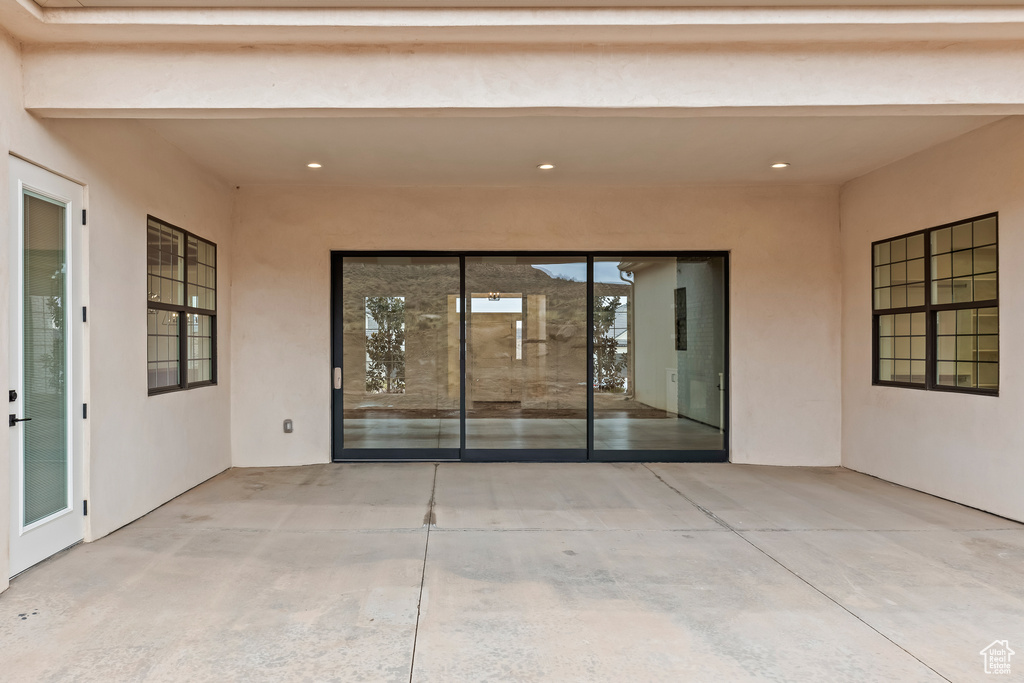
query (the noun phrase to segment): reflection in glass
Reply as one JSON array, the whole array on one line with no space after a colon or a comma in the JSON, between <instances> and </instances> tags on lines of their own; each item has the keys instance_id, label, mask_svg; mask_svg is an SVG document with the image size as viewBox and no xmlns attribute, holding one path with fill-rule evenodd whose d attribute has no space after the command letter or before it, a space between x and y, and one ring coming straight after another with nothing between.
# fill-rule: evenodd
<instances>
[{"instance_id":1,"label":"reflection in glass","mask_svg":"<svg viewBox=\"0 0 1024 683\"><path fill-rule=\"evenodd\" d=\"M343 338L344 444L346 448L459 448L460 361L459 356L459 313L460 273L458 257L344 257L343 262Z\"/></svg>"},{"instance_id":2,"label":"reflection in glass","mask_svg":"<svg viewBox=\"0 0 1024 683\"><path fill-rule=\"evenodd\" d=\"M467 333L467 449L586 449L586 344L586 259L580 258L499 256L501 257L466 257Z\"/></svg>"},{"instance_id":3,"label":"reflection in glass","mask_svg":"<svg viewBox=\"0 0 1024 683\"><path fill-rule=\"evenodd\" d=\"M725 257L622 257L595 257L594 270L594 445L596 450L718 450L724 448L725 298Z\"/></svg>"}]
</instances>

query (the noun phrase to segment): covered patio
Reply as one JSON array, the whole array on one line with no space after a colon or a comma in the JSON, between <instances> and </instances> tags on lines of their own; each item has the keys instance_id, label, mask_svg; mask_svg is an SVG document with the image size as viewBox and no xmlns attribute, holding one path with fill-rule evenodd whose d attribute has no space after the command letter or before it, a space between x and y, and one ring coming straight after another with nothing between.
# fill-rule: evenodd
<instances>
[{"instance_id":1,"label":"covered patio","mask_svg":"<svg viewBox=\"0 0 1024 683\"><path fill-rule=\"evenodd\" d=\"M1023 633L1024 525L842 468L777 467L729 464L537 464L397 463L230 469L104 538L61 553L20 575L0 601L0 668L9 681L114 681L204 680L485 681L738 681L757 680L902 681L985 680L980 651L991 642Z\"/></svg>"}]
</instances>

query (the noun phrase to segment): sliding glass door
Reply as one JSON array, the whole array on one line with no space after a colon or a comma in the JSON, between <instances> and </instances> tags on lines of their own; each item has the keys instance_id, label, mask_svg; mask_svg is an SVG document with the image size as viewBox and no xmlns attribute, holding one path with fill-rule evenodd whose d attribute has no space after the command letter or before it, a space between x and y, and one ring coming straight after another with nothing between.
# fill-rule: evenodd
<instances>
[{"instance_id":1,"label":"sliding glass door","mask_svg":"<svg viewBox=\"0 0 1024 683\"><path fill-rule=\"evenodd\" d=\"M726 450L726 258L721 255L622 256L594 257L594 313L593 460L661 460L670 452L685 452L689 459L713 458Z\"/></svg>"},{"instance_id":2,"label":"sliding glass door","mask_svg":"<svg viewBox=\"0 0 1024 683\"><path fill-rule=\"evenodd\" d=\"M460 259L456 257L428 257L346 256L341 259L340 286L335 289L335 330L342 340L342 360L340 364L341 420L336 414L335 443L340 440L350 457L382 458L409 457L411 451L430 450L433 458L457 458L460 445L461 370L460 361Z\"/></svg>"},{"instance_id":3,"label":"sliding glass door","mask_svg":"<svg viewBox=\"0 0 1024 683\"><path fill-rule=\"evenodd\" d=\"M334 459L485 460L693 460L727 460L727 260L725 254L381 254L334 253L332 260L332 286Z\"/></svg>"},{"instance_id":4,"label":"sliding glass door","mask_svg":"<svg viewBox=\"0 0 1024 683\"><path fill-rule=\"evenodd\" d=\"M476 459L501 460L517 458L530 450L535 459L585 459L587 442L587 258L579 257L509 256L468 256L466 261L466 361L466 447Z\"/></svg>"}]
</instances>

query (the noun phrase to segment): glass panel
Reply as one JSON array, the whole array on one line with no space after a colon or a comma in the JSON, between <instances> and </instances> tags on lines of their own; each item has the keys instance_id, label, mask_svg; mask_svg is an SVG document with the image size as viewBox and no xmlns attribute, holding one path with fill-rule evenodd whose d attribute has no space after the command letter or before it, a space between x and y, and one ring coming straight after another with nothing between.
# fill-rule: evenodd
<instances>
[{"instance_id":1,"label":"glass panel","mask_svg":"<svg viewBox=\"0 0 1024 683\"><path fill-rule=\"evenodd\" d=\"M923 306L925 303L925 297L924 282L913 284L907 286L907 306Z\"/></svg>"},{"instance_id":2,"label":"glass panel","mask_svg":"<svg viewBox=\"0 0 1024 683\"><path fill-rule=\"evenodd\" d=\"M723 257L621 257L596 257L594 265L594 374L595 448L649 450L719 450L724 448L723 425L725 354L725 265Z\"/></svg>"},{"instance_id":3,"label":"glass panel","mask_svg":"<svg viewBox=\"0 0 1024 683\"><path fill-rule=\"evenodd\" d=\"M891 308L901 308L907 306L907 288L904 284L903 286L895 286L890 288Z\"/></svg>"},{"instance_id":4,"label":"glass panel","mask_svg":"<svg viewBox=\"0 0 1024 683\"><path fill-rule=\"evenodd\" d=\"M879 334L885 336L893 336L895 327L894 326L895 315L883 315L879 317Z\"/></svg>"},{"instance_id":5,"label":"glass panel","mask_svg":"<svg viewBox=\"0 0 1024 683\"><path fill-rule=\"evenodd\" d=\"M970 361L977 360L975 347L976 343L976 337L972 336L957 336L957 361Z\"/></svg>"},{"instance_id":6,"label":"glass panel","mask_svg":"<svg viewBox=\"0 0 1024 683\"><path fill-rule=\"evenodd\" d=\"M910 383L912 379L911 370L911 362L908 360L894 360L894 381Z\"/></svg>"},{"instance_id":7,"label":"glass panel","mask_svg":"<svg viewBox=\"0 0 1024 683\"><path fill-rule=\"evenodd\" d=\"M213 380L212 373L212 316L191 314L187 318L189 383L208 382Z\"/></svg>"},{"instance_id":8,"label":"glass panel","mask_svg":"<svg viewBox=\"0 0 1024 683\"><path fill-rule=\"evenodd\" d=\"M973 272L980 273L995 272L997 269L997 247L994 245L973 249L974 260L974 268Z\"/></svg>"},{"instance_id":9,"label":"glass panel","mask_svg":"<svg viewBox=\"0 0 1024 683\"><path fill-rule=\"evenodd\" d=\"M926 364L925 360L913 360L911 363L911 382L919 384L924 384L925 380Z\"/></svg>"},{"instance_id":10,"label":"glass panel","mask_svg":"<svg viewBox=\"0 0 1024 683\"><path fill-rule=\"evenodd\" d=\"M460 326L459 308L460 274L458 257L347 257L343 259L343 365L344 415L343 436L345 448L459 448L460 366L459 354Z\"/></svg>"},{"instance_id":11,"label":"glass panel","mask_svg":"<svg viewBox=\"0 0 1024 683\"><path fill-rule=\"evenodd\" d=\"M164 310L148 309L148 318L149 342L148 347L148 388L152 389L174 387L180 384L178 372L178 314Z\"/></svg>"},{"instance_id":12,"label":"glass panel","mask_svg":"<svg viewBox=\"0 0 1024 683\"><path fill-rule=\"evenodd\" d=\"M961 387L971 387L975 386L975 364L970 362L958 362L956 365L956 386Z\"/></svg>"},{"instance_id":13,"label":"glass panel","mask_svg":"<svg viewBox=\"0 0 1024 683\"><path fill-rule=\"evenodd\" d=\"M147 255L148 273L151 277L149 291L149 300L178 305L184 305L185 245L184 233L163 224L151 218L148 223L148 234Z\"/></svg>"},{"instance_id":14,"label":"glass panel","mask_svg":"<svg viewBox=\"0 0 1024 683\"><path fill-rule=\"evenodd\" d=\"M916 336L911 338L911 359L917 359L924 360L926 356L925 353L925 339L923 336L919 337Z\"/></svg>"},{"instance_id":15,"label":"glass panel","mask_svg":"<svg viewBox=\"0 0 1024 683\"><path fill-rule=\"evenodd\" d=\"M937 357L939 360L950 361L956 360L956 337L952 336L939 336L937 339Z\"/></svg>"},{"instance_id":16,"label":"glass panel","mask_svg":"<svg viewBox=\"0 0 1024 683\"><path fill-rule=\"evenodd\" d=\"M890 241L891 259L892 262L904 261L906 258L906 238L901 238Z\"/></svg>"},{"instance_id":17,"label":"glass panel","mask_svg":"<svg viewBox=\"0 0 1024 683\"><path fill-rule=\"evenodd\" d=\"M998 334L998 308L994 307L977 309L977 332L980 334Z\"/></svg>"},{"instance_id":18,"label":"glass panel","mask_svg":"<svg viewBox=\"0 0 1024 683\"><path fill-rule=\"evenodd\" d=\"M945 228L938 230L932 232L932 255L945 253L951 250L951 228Z\"/></svg>"},{"instance_id":19,"label":"glass panel","mask_svg":"<svg viewBox=\"0 0 1024 683\"><path fill-rule=\"evenodd\" d=\"M897 314L895 317L895 334L905 336L911 334L911 323L912 319L911 314L907 313L905 314Z\"/></svg>"},{"instance_id":20,"label":"glass panel","mask_svg":"<svg viewBox=\"0 0 1024 683\"><path fill-rule=\"evenodd\" d=\"M995 363L979 363L977 368L978 374L978 380L977 384L979 388L994 390L998 388L998 365Z\"/></svg>"},{"instance_id":21,"label":"glass panel","mask_svg":"<svg viewBox=\"0 0 1024 683\"><path fill-rule=\"evenodd\" d=\"M992 217L974 222L974 246L980 246L997 243L996 237L997 233L996 226L996 217Z\"/></svg>"},{"instance_id":22,"label":"glass panel","mask_svg":"<svg viewBox=\"0 0 1024 683\"><path fill-rule=\"evenodd\" d=\"M890 359L894 357L893 352L894 352L893 337L879 337L879 358Z\"/></svg>"},{"instance_id":23,"label":"glass panel","mask_svg":"<svg viewBox=\"0 0 1024 683\"><path fill-rule=\"evenodd\" d=\"M998 294L996 276L995 272L979 275L974 276L974 301L984 301L996 299Z\"/></svg>"},{"instance_id":24,"label":"glass panel","mask_svg":"<svg viewBox=\"0 0 1024 683\"><path fill-rule=\"evenodd\" d=\"M888 286L890 283L890 267L886 265L876 267L874 271L875 275L874 285L877 287Z\"/></svg>"},{"instance_id":25,"label":"glass panel","mask_svg":"<svg viewBox=\"0 0 1024 683\"><path fill-rule=\"evenodd\" d=\"M922 312L911 314L911 333L914 335L924 335L926 332L926 314Z\"/></svg>"},{"instance_id":26,"label":"glass panel","mask_svg":"<svg viewBox=\"0 0 1024 683\"><path fill-rule=\"evenodd\" d=\"M994 362L998 361L998 336L994 335L982 335L977 338L978 360L989 362Z\"/></svg>"},{"instance_id":27,"label":"glass panel","mask_svg":"<svg viewBox=\"0 0 1024 683\"><path fill-rule=\"evenodd\" d=\"M902 285L907 283L907 262L900 262L900 263L896 263L890 266L891 280L892 284L897 285Z\"/></svg>"},{"instance_id":28,"label":"glass panel","mask_svg":"<svg viewBox=\"0 0 1024 683\"><path fill-rule=\"evenodd\" d=\"M975 322L977 314L977 309L963 309L956 311L956 333L961 335L968 334L974 334L976 331Z\"/></svg>"},{"instance_id":29,"label":"glass panel","mask_svg":"<svg viewBox=\"0 0 1024 683\"><path fill-rule=\"evenodd\" d=\"M890 308L891 297L889 288L888 287L875 290L875 309L880 310Z\"/></svg>"},{"instance_id":30,"label":"glass panel","mask_svg":"<svg viewBox=\"0 0 1024 683\"><path fill-rule=\"evenodd\" d=\"M200 300L202 307L211 310L215 310L217 306L216 301L216 290L211 288L205 288L200 291Z\"/></svg>"},{"instance_id":31,"label":"glass panel","mask_svg":"<svg viewBox=\"0 0 1024 683\"><path fill-rule=\"evenodd\" d=\"M467 333L466 364L467 370L467 448L490 449L517 448L554 449L586 449L587 376L586 345L586 261L578 257L466 257Z\"/></svg>"},{"instance_id":32,"label":"glass panel","mask_svg":"<svg viewBox=\"0 0 1024 683\"><path fill-rule=\"evenodd\" d=\"M890 263L890 246L888 242L885 242L880 244L876 244L874 248L874 261L876 265L884 265Z\"/></svg>"},{"instance_id":33,"label":"glass panel","mask_svg":"<svg viewBox=\"0 0 1024 683\"><path fill-rule=\"evenodd\" d=\"M198 265L199 245L198 240L194 237L189 236L187 240L186 269L187 278L190 284L189 288L190 292L189 297L191 306L191 291L195 288L192 286L198 282L199 267Z\"/></svg>"},{"instance_id":34,"label":"glass panel","mask_svg":"<svg viewBox=\"0 0 1024 683\"><path fill-rule=\"evenodd\" d=\"M972 227L972 222L960 224L952 227L952 250L968 249L973 246Z\"/></svg>"},{"instance_id":35,"label":"glass panel","mask_svg":"<svg viewBox=\"0 0 1024 683\"><path fill-rule=\"evenodd\" d=\"M907 238L907 259L921 259L924 255L924 234L918 234Z\"/></svg>"},{"instance_id":36,"label":"glass panel","mask_svg":"<svg viewBox=\"0 0 1024 683\"><path fill-rule=\"evenodd\" d=\"M65 228L66 224L66 206L26 192L23 196L24 226L24 272L23 329L24 339L23 394L23 416L32 420L21 423L24 436L23 465L23 506L24 524L29 525L68 507L68 429L66 373L67 365L67 323L65 305L67 301Z\"/></svg>"},{"instance_id":37,"label":"glass panel","mask_svg":"<svg viewBox=\"0 0 1024 683\"><path fill-rule=\"evenodd\" d=\"M907 278L908 282L923 282L924 278L924 258L920 259L917 259L907 262L906 266L907 270Z\"/></svg>"},{"instance_id":38,"label":"glass panel","mask_svg":"<svg viewBox=\"0 0 1024 683\"><path fill-rule=\"evenodd\" d=\"M946 386L956 386L956 362L939 362L937 366L936 384Z\"/></svg>"},{"instance_id":39,"label":"glass panel","mask_svg":"<svg viewBox=\"0 0 1024 683\"><path fill-rule=\"evenodd\" d=\"M973 273L973 250L957 252L952 254L952 273L954 277L969 275Z\"/></svg>"},{"instance_id":40,"label":"glass panel","mask_svg":"<svg viewBox=\"0 0 1024 683\"><path fill-rule=\"evenodd\" d=\"M890 360L879 360L879 375L878 379L881 381L894 381L894 361Z\"/></svg>"},{"instance_id":41,"label":"glass panel","mask_svg":"<svg viewBox=\"0 0 1024 683\"><path fill-rule=\"evenodd\" d=\"M952 276L952 258L950 254L944 254L932 257L932 271L931 276L933 280L948 278Z\"/></svg>"},{"instance_id":42,"label":"glass panel","mask_svg":"<svg viewBox=\"0 0 1024 683\"><path fill-rule=\"evenodd\" d=\"M957 303L973 301L973 278L969 277L959 278L953 280L952 290L953 292L953 302Z\"/></svg>"},{"instance_id":43,"label":"glass panel","mask_svg":"<svg viewBox=\"0 0 1024 683\"><path fill-rule=\"evenodd\" d=\"M910 337L896 337L894 343L894 357L898 359L911 359L911 348Z\"/></svg>"},{"instance_id":44,"label":"glass panel","mask_svg":"<svg viewBox=\"0 0 1024 683\"><path fill-rule=\"evenodd\" d=\"M933 304L941 304L952 303L952 281L947 279L934 282L932 288L932 299Z\"/></svg>"}]
</instances>

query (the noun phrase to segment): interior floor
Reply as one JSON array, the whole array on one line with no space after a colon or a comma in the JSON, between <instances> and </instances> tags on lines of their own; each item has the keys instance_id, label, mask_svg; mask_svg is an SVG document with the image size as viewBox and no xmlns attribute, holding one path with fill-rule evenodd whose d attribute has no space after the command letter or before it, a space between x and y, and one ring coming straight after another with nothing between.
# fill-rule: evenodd
<instances>
[{"instance_id":1,"label":"interior floor","mask_svg":"<svg viewBox=\"0 0 1024 683\"><path fill-rule=\"evenodd\" d=\"M719 429L684 418L664 419L598 415L595 420L595 450L721 450L725 439ZM586 449L586 419L505 417L499 418L468 418L467 423L467 448L557 449ZM388 418L356 419L346 417L344 429L345 448L459 448L459 420L455 418Z\"/></svg>"},{"instance_id":2,"label":"interior floor","mask_svg":"<svg viewBox=\"0 0 1024 683\"><path fill-rule=\"evenodd\" d=\"M7 681L321 680L414 681L751 681L758 680L903 681L984 680L981 650L993 641L1024 633L1024 525L846 470L709 464L415 464L334 465L229 470L107 537L60 553L16 578L0 600L0 667Z\"/></svg>"}]
</instances>

